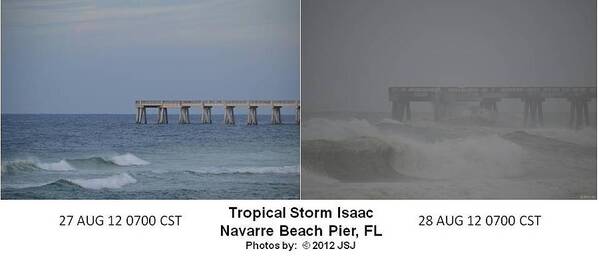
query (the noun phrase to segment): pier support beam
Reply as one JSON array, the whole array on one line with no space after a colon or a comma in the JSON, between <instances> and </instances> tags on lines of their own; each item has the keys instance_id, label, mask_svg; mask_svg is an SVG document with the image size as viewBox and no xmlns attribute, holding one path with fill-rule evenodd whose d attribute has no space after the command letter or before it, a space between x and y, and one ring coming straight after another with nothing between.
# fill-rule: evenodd
<instances>
[{"instance_id":1,"label":"pier support beam","mask_svg":"<svg viewBox=\"0 0 599 259\"><path fill-rule=\"evenodd\" d=\"M485 98L480 101L480 107L485 110L492 112L497 112L497 99Z\"/></svg>"},{"instance_id":2,"label":"pier support beam","mask_svg":"<svg viewBox=\"0 0 599 259\"><path fill-rule=\"evenodd\" d=\"M203 109L201 118L201 122L204 124L212 124L212 120L211 111L212 106L202 106Z\"/></svg>"},{"instance_id":3,"label":"pier support beam","mask_svg":"<svg viewBox=\"0 0 599 259\"><path fill-rule=\"evenodd\" d=\"M272 108L271 123L274 124L280 124L282 123L281 119L281 115L280 112L281 106L273 106Z\"/></svg>"},{"instance_id":4,"label":"pier support beam","mask_svg":"<svg viewBox=\"0 0 599 259\"><path fill-rule=\"evenodd\" d=\"M147 124L146 111L146 107L138 107L137 110L136 119L136 123L139 124Z\"/></svg>"},{"instance_id":5,"label":"pier support beam","mask_svg":"<svg viewBox=\"0 0 599 259\"><path fill-rule=\"evenodd\" d=\"M168 124L168 112L166 107L159 107L158 118L158 124Z\"/></svg>"},{"instance_id":6,"label":"pier support beam","mask_svg":"<svg viewBox=\"0 0 599 259\"><path fill-rule=\"evenodd\" d=\"M136 110L137 108L136 115L136 124L140 124L141 122L141 107L137 107Z\"/></svg>"},{"instance_id":7,"label":"pier support beam","mask_svg":"<svg viewBox=\"0 0 599 259\"><path fill-rule=\"evenodd\" d=\"M404 121L404 117L405 119L406 120L411 120L411 115L410 102L405 100L401 101L394 101L392 104L392 118L398 121Z\"/></svg>"},{"instance_id":8,"label":"pier support beam","mask_svg":"<svg viewBox=\"0 0 599 259\"><path fill-rule=\"evenodd\" d=\"M189 106L183 106L180 108L179 119L179 123L182 124L188 124L190 123L189 114Z\"/></svg>"},{"instance_id":9,"label":"pier support beam","mask_svg":"<svg viewBox=\"0 0 599 259\"><path fill-rule=\"evenodd\" d=\"M301 122L301 112L299 104L296 108L296 114L295 118L296 120L296 124L298 124L298 126Z\"/></svg>"},{"instance_id":10,"label":"pier support beam","mask_svg":"<svg viewBox=\"0 0 599 259\"><path fill-rule=\"evenodd\" d=\"M257 111L258 106L249 106L249 109L247 117L247 125L256 125L258 124Z\"/></svg>"},{"instance_id":11,"label":"pier support beam","mask_svg":"<svg viewBox=\"0 0 599 259\"><path fill-rule=\"evenodd\" d=\"M530 127L543 126L543 112L542 105L544 98L534 96L536 97L529 97L523 98L524 104L524 119L523 123L524 127Z\"/></svg>"},{"instance_id":12,"label":"pier support beam","mask_svg":"<svg viewBox=\"0 0 599 259\"><path fill-rule=\"evenodd\" d=\"M441 114L442 110L441 106L439 102L432 102L433 108L433 113L434 121L439 121L441 117Z\"/></svg>"},{"instance_id":13,"label":"pier support beam","mask_svg":"<svg viewBox=\"0 0 599 259\"><path fill-rule=\"evenodd\" d=\"M432 102L434 115L434 121L440 121L441 119L446 117L449 113L449 106L448 102L436 100Z\"/></svg>"},{"instance_id":14,"label":"pier support beam","mask_svg":"<svg viewBox=\"0 0 599 259\"><path fill-rule=\"evenodd\" d=\"M235 120L234 111L235 106L231 106L225 105L224 123L228 125L233 125L235 124Z\"/></svg>"},{"instance_id":15,"label":"pier support beam","mask_svg":"<svg viewBox=\"0 0 599 259\"><path fill-rule=\"evenodd\" d=\"M588 102L584 102L583 105L583 111L585 122L585 126L590 126L590 119L588 109Z\"/></svg>"},{"instance_id":16,"label":"pier support beam","mask_svg":"<svg viewBox=\"0 0 599 259\"><path fill-rule=\"evenodd\" d=\"M579 129L583 128L583 125L590 126L590 120L588 110L588 102L589 100L583 97L575 97L569 99L570 103L571 103L570 107L570 127L574 129Z\"/></svg>"},{"instance_id":17,"label":"pier support beam","mask_svg":"<svg viewBox=\"0 0 599 259\"><path fill-rule=\"evenodd\" d=\"M147 124L146 109L146 107L142 107L141 110L141 115L139 123Z\"/></svg>"}]
</instances>

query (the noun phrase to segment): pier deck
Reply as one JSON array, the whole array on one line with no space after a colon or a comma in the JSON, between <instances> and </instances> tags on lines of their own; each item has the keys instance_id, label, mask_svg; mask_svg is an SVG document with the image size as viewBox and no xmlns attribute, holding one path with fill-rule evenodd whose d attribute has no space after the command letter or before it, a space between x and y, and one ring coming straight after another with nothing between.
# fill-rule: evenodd
<instances>
[{"instance_id":1,"label":"pier deck","mask_svg":"<svg viewBox=\"0 0 599 259\"><path fill-rule=\"evenodd\" d=\"M392 117L397 120L402 121L411 119L410 102L429 102L433 105L435 120L443 118L447 113L449 105L454 102L467 101L480 101L480 108L497 113L497 103L502 99L519 99L523 101L524 105L524 127L534 127L538 125L543 125L543 112L542 105L545 100L551 98L568 100L571 104L570 111L570 126L578 129L585 125L590 125L590 120L588 110L588 102L596 97L596 86L590 87L517 87L508 86L504 87L389 87L389 99L392 103Z\"/></svg>"},{"instance_id":2,"label":"pier deck","mask_svg":"<svg viewBox=\"0 0 599 259\"><path fill-rule=\"evenodd\" d=\"M299 124L301 115L300 108L301 106L299 100L136 100L135 107L137 111L136 118L136 123L141 124L147 124L146 111L147 108L158 108L158 124L168 124L168 109L180 109L179 120L179 124L187 124L191 122L189 111L190 108L202 108L201 123L208 124L212 124L212 107L224 107L224 116L223 120L225 124L235 124L235 118L234 111L235 107L246 107L249 109L247 117L247 125L258 125L257 109L261 107L267 107L272 109L271 124L282 124L280 109L283 107L292 107L296 109L296 123Z\"/></svg>"}]
</instances>

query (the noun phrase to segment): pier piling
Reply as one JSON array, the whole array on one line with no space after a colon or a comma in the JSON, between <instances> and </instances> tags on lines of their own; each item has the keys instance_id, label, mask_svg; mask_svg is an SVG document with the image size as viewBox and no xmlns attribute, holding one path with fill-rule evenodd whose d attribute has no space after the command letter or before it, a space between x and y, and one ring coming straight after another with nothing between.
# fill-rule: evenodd
<instances>
[{"instance_id":1,"label":"pier piling","mask_svg":"<svg viewBox=\"0 0 599 259\"><path fill-rule=\"evenodd\" d=\"M272 108L271 123L274 124L281 124L281 116L280 112L281 106L273 106Z\"/></svg>"},{"instance_id":2,"label":"pier piling","mask_svg":"<svg viewBox=\"0 0 599 259\"><path fill-rule=\"evenodd\" d=\"M136 123L139 124L147 124L146 112L146 108L144 107L138 107L137 110L136 119Z\"/></svg>"},{"instance_id":3,"label":"pier piling","mask_svg":"<svg viewBox=\"0 0 599 259\"><path fill-rule=\"evenodd\" d=\"M588 99L583 97L576 97L570 99L570 117L569 124L571 128L576 129L580 129L584 126L590 126L590 120L588 108Z\"/></svg>"},{"instance_id":4,"label":"pier piling","mask_svg":"<svg viewBox=\"0 0 599 259\"><path fill-rule=\"evenodd\" d=\"M166 107L159 107L158 116L158 124L168 124L168 112Z\"/></svg>"},{"instance_id":5,"label":"pier piling","mask_svg":"<svg viewBox=\"0 0 599 259\"><path fill-rule=\"evenodd\" d=\"M585 123L586 126L590 126L590 119L588 109L588 102L585 101L583 104L583 111L584 115Z\"/></svg>"},{"instance_id":6,"label":"pier piling","mask_svg":"<svg viewBox=\"0 0 599 259\"><path fill-rule=\"evenodd\" d=\"M235 120L234 111L235 106L225 105L224 123L228 125L233 125L235 124Z\"/></svg>"},{"instance_id":7,"label":"pier piling","mask_svg":"<svg viewBox=\"0 0 599 259\"><path fill-rule=\"evenodd\" d=\"M524 127L532 127L543 126L543 113L542 104L545 98L535 97L527 97L523 98L525 110L524 108L524 124L523 122Z\"/></svg>"},{"instance_id":8,"label":"pier piling","mask_svg":"<svg viewBox=\"0 0 599 259\"><path fill-rule=\"evenodd\" d=\"M543 118L543 107L542 109L543 104L543 100L538 100L537 106L538 118L538 122L540 126L542 126L544 125Z\"/></svg>"},{"instance_id":9,"label":"pier piling","mask_svg":"<svg viewBox=\"0 0 599 259\"><path fill-rule=\"evenodd\" d=\"M249 106L249 108L247 120L247 125L256 125L258 124L257 113L257 106Z\"/></svg>"},{"instance_id":10,"label":"pier piling","mask_svg":"<svg viewBox=\"0 0 599 259\"><path fill-rule=\"evenodd\" d=\"M212 117L211 112L212 106L208 106L204 105L201 107L203 108L201 120L203 124L212 124Z\"/></svg>"},{"instance_id":11,"label":"pier piling","mask_svg":"<svg viewBox=\"0 0 599 259\"><path fill-rule=\"evenodd\" d=\"M399 121L404 121L404 117L407 120L411 120L411 114L410 103L409 101L405 101L401 101L393 102L392 115L393 118Z\"/></svg>"},{"instance_id":12,"label":"pier piling","mask_svg":"<svg viewBox=\"0 0 599 259\"><path fill-rule=\"evenodd\" d=\"M138 106L136 113L136 124L140 124L141 122L141 109L143 108L139 107Z\"/></svg>"},{"instance_id":13,"label":"pier piling","mask_svg":"<svg viewBox=\"0 0 599 259\"><path fill-rule=\"evenodd\" d=\"M301 119L301 107L298 105L296 108L296 117L295 115L296 124L298 124L299 126Z\"/></svg>"},{"instance_id":14,"label":"pier piling","mask_svg":"<svg viewBox=\"0 0 599 259\"><path fill-rule=\"evenodd\" d=\"M180 108L179 119L179 124L188 124L190 123L189 112L189 107L187 106L183 106Z\"/></svg>"},{"instance_id":15,"label":"pier piling","mask_svg":"<svg viewBox=\"0 0 599 259\"><path fill-rule=\"evenodd\" d=\"M569 124L570 128L574 128L575 117L576 109L576 102L574 100L570 100L570 111Z\"/></svg>"},{"instance_id":16,"label":"pier piling","mask_svg":"<svg viewBox=\"0 0 599 259\"><path fill-rule=\"evenodd\" d=\"M497 99L489 98L485 98L480 101L480 107L485 110L491 112L497 112L497 106L496 104L498 100Z\"/></svg>"}]
</instances>

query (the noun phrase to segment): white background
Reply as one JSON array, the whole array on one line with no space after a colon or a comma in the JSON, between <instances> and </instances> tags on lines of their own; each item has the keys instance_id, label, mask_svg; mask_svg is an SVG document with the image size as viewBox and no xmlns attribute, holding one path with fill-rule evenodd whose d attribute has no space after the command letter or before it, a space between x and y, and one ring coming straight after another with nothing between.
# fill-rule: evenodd
<instances>
[{"instance_id":1,"label":"white background","mask_svg":"<svg viewBox=\"0 0 599 259\"><path fill-rule=\"evenodd\" d=\"M596 200L534 201L304 201L0 201L0 258L175 258L282 257L280 256L359 258L374 256L378 258L424 257L497 258L596 258L599 213ZM239 226L271 226L278 230L279 224L309 226L317 223L324 227L330 224L341 224L349 226L359 226L365 224L377 224L383 238L282 238L278 237L266 238L220 237L220 224L228 224ZM229 205L251 209L297 206L314 209L319 208L334 209L338 206L357 209L374 209L374 219L362 220L330 219L313 220L309 219L260 220L253 222L248 219L230 219ZM131 214L184 214L180 227L59 227L60 214L90 215ZM538 227L420 227L418 214L448 215L541 214L542 218ZM357 240L356 250L305 250L300 248L291 252L279 250L245 250L245 240L294 241L300 243L306 240Z\"/></svg>"},{"instance_id":2,"label":"white background","mask_svg":"<svg viewBox=\"0 0 599 259\"><path fill-rule=\"evenodd\" d=\"M295 201L11 201L1 200L0 205L0 258L204 258L267 257L280 258L284 256L296 257L381 258L597 258L599 208L597 200L529 201L493 201L489 200L471 201ZM279 224L310 226L317 223L324 227L329 224L341 224L350 226L376 223L384 236L380 238L358 238L356 250L305 250L301 248L292 252L277 250L245 250L245 240L262 240L258 238L234 238L220 237L220 224L242 226L271 226L277 229ZM359 209L374 209L375 217L369 220L301 220L293 219L256 221L231 219L228 206L235 206L254 209L263 207L300 206L313 209L320 208L334 209L338 206ZM63 214L86 215L111 215L146 214L150 215L177 214L183 215L180 227L59 227L59 216ZM525 214L542 215L539 227L420 227L418 215L477 215L512 214L517 216ZM306 240L352 240L325 238L275 238L264 239L302 242Z\"/></svg>"}]
</instances>

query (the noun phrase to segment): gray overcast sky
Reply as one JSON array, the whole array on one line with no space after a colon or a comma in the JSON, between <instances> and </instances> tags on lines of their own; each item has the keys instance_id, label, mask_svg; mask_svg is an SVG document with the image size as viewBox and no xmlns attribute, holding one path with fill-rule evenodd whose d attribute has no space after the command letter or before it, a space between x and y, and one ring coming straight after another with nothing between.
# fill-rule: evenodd
<instances>
[{"instance_id":1,"label":"gray overcast sky","mask_svg":"<svg viewBox=\"0 0 599 259\"><path fill-rule=\"evenodd\" d=\"M369 1L353 0L303 0L302 5L302 103L304 111L390 111L386 88L394 86L596 86L596 0L373 0Z\"/></svg>"},{"instance_id":2,"label":"gray overcast sky","mask_svg":"<svg viewBox=\"0 0 599 259\"><path fill-rule=\"evenodd\" d=\"M239 99L299 99L299 0L143 1L116 1L59 0L55 1L2 0L2 113L134 113L133 102L137 99L206 99L210 98Z\"/></svg>"}]
</instances>

